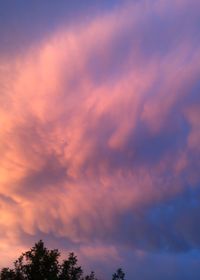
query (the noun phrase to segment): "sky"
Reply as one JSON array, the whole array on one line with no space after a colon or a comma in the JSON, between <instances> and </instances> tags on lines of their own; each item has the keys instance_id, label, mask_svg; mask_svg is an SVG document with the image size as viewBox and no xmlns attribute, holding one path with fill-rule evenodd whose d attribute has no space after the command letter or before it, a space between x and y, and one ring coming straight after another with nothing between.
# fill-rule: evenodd
<instances>
[{"instance_id":1,"label":"sky","mask_svg":"<svg viewBox=\"0 0 200 280\"><path fill-rule=\"evenodd\" d=\"M128 280L190 280L197 280L200 276L200 81L200 0L75 0L71 1L37 0L0 0L0 195L0 267L10 266L15 259L41 238L49 248L58 248L65 257L70 251L74 251L85 271L95 270L98 277L103 280L109 280L116 268L122 267Z\"/></svg>"}]
</instances>

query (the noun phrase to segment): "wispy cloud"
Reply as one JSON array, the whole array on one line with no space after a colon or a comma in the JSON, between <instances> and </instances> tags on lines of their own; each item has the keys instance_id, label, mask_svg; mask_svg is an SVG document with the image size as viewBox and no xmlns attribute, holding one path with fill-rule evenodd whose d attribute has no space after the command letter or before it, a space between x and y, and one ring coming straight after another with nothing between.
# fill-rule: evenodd
<instances>
[{"instance_id":1,"label":"wispy cloud","mask_svg":"<svg viewBox=\"0 0 200 280\"><path fill-rule=\"evenodd\" d=\"M70 27L62 26L49 38L39 42L19 56L16 52L15 58L3 60L1 67L0 126L0 210L1 243L24 243L20 236L43 234L64 238L80 247L81 255L87 248L87 254L104 255L104 248L90 247L92 242L99 245L105 240L112 248L111 253L115 254L115 246L131 246L134 250L151 251L186 251L199 248L200 240L196 233L196 226L198 218L199 166L199 143L200 139L199 110L200 38L196 27L199 22L198 1L143 1L125 4L85 23L78 22Z\"/></svg>"}]
</instances>

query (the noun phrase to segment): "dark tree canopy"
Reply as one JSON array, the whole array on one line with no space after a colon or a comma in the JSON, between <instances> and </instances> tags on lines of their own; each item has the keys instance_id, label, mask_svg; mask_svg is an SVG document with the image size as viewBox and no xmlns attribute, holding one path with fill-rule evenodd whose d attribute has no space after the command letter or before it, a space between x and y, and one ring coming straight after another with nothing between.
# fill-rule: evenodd
<instances>
[{"instance_id":1,"label":"dark tree canopy","mask_svg":"<svg viewBox=\"0 0 200 280\"><path fill-rule=\"evenodd\" d=\"M77 257L73 254L75 253L70 253L68 259L63 261L62 265L61 266L61 271L59 276L59 280L77 280L81 279L81 277L83 273L83 271L81 267L77 265Z\"/></svg>"},{"instance_id":2,"label":"dark tree canopy","mask_svg":"<svg viewBox=\"0 0 200 280\"><path fill-rule=\"evenodd\" d=\"M14 263L14 269L7 268L3 268L0 273L0 280L98 280L95 275L93 271L88 275L84 276L82 267L78 265L78 260L74 253L70 253L67 259L63 260L61 263L59 262L60 252L56 249L52 250L48 250L44 245L43 241L40 240L28 251L22 254ZM125 275L122 269L118 269L116 273L113 276L112 280L125 280Z\"/></svg>"},{"instance_id":3,"label":"dark tree canopy","mask_svg":"<svg viewBox=\"0 0 200 280\"><path fill-rule=\"evenodd\" d=\"M26 252L20 256L18 260L14 263L15 266L15 270L18 276L18 279L37 280L56 280L59 272L59 267L58 258L61 254L56 250L48 250L44 247L44 243L40 240L31 250Z\"/></svg>"},{"instance_id":4,"label":"dark tree canopy","mask_svg":"<svg viewBox=\"0 0 200 280\"><path fill-rule=\"evenodd\" d=\"M125 280L125 274L121 268L120 268L116 271L117 272L113 274L113 276L112 280Z\"/></svg>"},{"instance_id":5,"label":"dark tree canopy","mask_svg":"<svg viewBox=\"0 0 200 280\"><path fill-rule=\"evenodd\" d=\"M1 271L0 277L1 277L0 279L3 280L12 280L16 279L14 270L7 268L3 268Z\"/></svg>"}]
</instances>

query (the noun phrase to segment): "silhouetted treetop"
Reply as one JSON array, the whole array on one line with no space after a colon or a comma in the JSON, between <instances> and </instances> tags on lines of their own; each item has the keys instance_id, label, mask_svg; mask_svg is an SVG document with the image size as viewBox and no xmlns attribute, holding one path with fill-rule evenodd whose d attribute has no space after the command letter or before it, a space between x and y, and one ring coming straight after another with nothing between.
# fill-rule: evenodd
<instances>
[{"instance_id":1,"label":"silhouetted treetop","mask_svg":"<svg viewBox=\"0 0 200 280\"><path fill-rule=\"evenodd\" d=\"M112 280L125 280L125 274L121 268L117 269L116 273L113 274Z\"/></svg>"},{"instance_id":2,"label":"silhouetted treetop","mask_svg":"<svg viewBox=\"0 0 200 280\"><path fill-rule=\"evenodd\" d=\"M95 275L93 271L88 275L84 276L82 267L78 265L78 261L77 256L75 256L73 252L69 253L68 258L63 260L61 263L59 262L60 252L56 249L52 250L48 250L44 245L43 241L40 240L28 251L22 254L14 263L14 269L7 268L3 268L0 273L0 280L98 280ZM120 269L118 269L116 273L113 276L112 280L124 280L125 273Z\"/></svg>"}]
</instances>

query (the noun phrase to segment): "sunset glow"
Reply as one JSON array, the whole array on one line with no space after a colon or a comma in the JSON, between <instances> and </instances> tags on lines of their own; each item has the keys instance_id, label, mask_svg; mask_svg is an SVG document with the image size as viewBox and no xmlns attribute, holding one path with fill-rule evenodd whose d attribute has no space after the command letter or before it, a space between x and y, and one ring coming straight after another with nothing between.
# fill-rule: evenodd
<instances>
[{"instance_id":1,"label":"sunset glow","mask_svg":"<svg viewBox=\"0 0 200 280\"><path fill-rule=\"evenodd\" d=\"M196 0L84 1L79 0L71 1L6 1L0 2L0 32L2 40L0 44L0 248L0 267L11 264L20 253L30 247L35 242L42 238L51 248L58 248L65 254L70 251L75 251L86 270L95 269L100 277L107 280L115 267L122 266L126 272L127 280L170 279L198 280L200 276L200 126L200 1Z\"/></svg>"}]
</instances>

